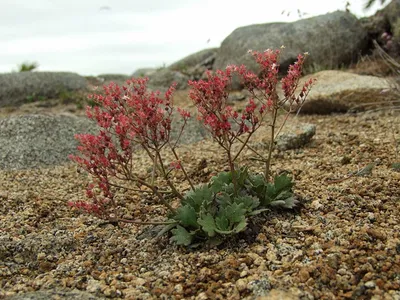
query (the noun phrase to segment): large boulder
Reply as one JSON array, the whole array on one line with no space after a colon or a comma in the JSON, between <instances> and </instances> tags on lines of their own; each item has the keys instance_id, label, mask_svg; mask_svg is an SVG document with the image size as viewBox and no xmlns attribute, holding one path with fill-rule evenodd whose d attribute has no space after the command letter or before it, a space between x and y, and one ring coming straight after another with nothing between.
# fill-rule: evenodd
<instances>
[{"instance_id":1,"label":"large boulder","mask_svg":"<svg viewBox=\"0 0 400 300\"><path fill-rule=\"evenodd\" d=\"M381 47L388 51L390 55L399 57L400 55L400 0L392 0L389 4L382 9L377 11L374 15L360 19L360 21L367 32L369 41L369 48L373 49L375 47L371 41L376 40ZM384 35L385 33L390 35Z\"/></svg>"},{"instance_id":2,"label":"large boulder","mask_svg":"<svg viewBox=\"0 0 400 300\"><path fill-rule=\"evenodd\" d=\"M11 106L17 106L30 101L44 99L48 99L56 97L62 93L84 90L87 88L87 83L85 78L75 73L63 72L21 72L19 73L10 73L0 74L0 107Z\"/></svg>"},{"instance_id":3,"label":"large boulder","mask_svg":"<svg viewBox=\"0 0 400 300\"><path fill-rule=\"evenodd\" d=\"M155 73L158 70L155 68L140 68L136 70L135 71L131 77L137 78L140 77L147 77Z\"/></svg>"},{"instance_id":4,"label":"large boulder","mask_svg":"<svg viewBox=\"0 0 400 300\"><path fill-rule=\"evenodd\" d=\"M45 167L66 163L70 161L68 155L77 153L76 148L78 144L74 137L75 134L82 133L86 133L97 134L99 127L91 120L84 117L78 117L71 114L65 114L63 115L28 115L16 116L0 119L0 169L23 169ZM209 134L197 119L193 118L187 121L184 132L181 136L180 142L184 144L194 143L204 139ZM179 136L183 122L181 118L175 117L173 121L171 136L174 141Z\"/></svg>"},{"instance_id":5,"label":"large boulder","mask_svg":"<svg viewBox=\"0 0 400 300\"><path fill-rule=\"evenodd\" d=\"M11 169L18 169L33 168L54 165L69 162L68 155L75 153L78 143L74 138L74 134L81 133L96 132L96 126L92 121L86 118L69 115L60 115L56 116L50 115L24 115L0 119L0 168Z\"/></svg>"},{"instance_id":6,"label":"large boulder","mask_svg":"<svg viewBox=\"0 0 400 300\"><path fill-rule=\"evenodd\" d=\"M190 80L198 80L202 78L207 70L211 70L212 68L218 52L218 48L208 48L210 49L205 49L190 55L170 65L168 69L175 71L178 71L188 76Z\"/></svg>"},{"instance_id":7,"label":"large boulder","mask_svg":"<svg viewBox=\"0 0 400 300\"><path fill-rule=\"evenodd\" d=\"M164 68L157 71L149 76L149 87L152 89L159 89L163 91L170 87L172 83L176 83L177 84L176 89L181 90L187 88L188 84L189 77L178 71L171 70L168 68Z\"/></svg>"},{"instance_id":8,"label":"large boulder","mask_svg":"<svg viewBox=\"0 0 400 300\"><path fill-rule=\"evenodd\" d=\"M177 83L176 89L181 90L188 88L188 80L198 80L203 77L205 71L212 69L218 50L217 48L211 48L209 49L205 49L190 55L172 64L166 68L162 68L148 74L149 80L149 86L154 89L160 89L164 91L167 88L173 83Z\"/></svg>"},{"instance_id":9,"label":"large boulder","mask_svg":"<svg viewBox=\"0 0 400 300\"><path fill-rule=\"evenodd\" d=\"M375 108L390 104L390 101L398 99L396 92L391 90L392 85L388 79L373 76L359 75L347 72L333 70L323 71L303 77L300 81L298 91L310 77L317 79L308 96L300 112L302 113L325 114L353 111L360 111L371 108Z\"/></svg>"},{"instance_id":10,"label":"large boulder","mask_svg":"<svg viewBox=\"0 0 400 300\"><path fill-rule=\"evenodd\" d=\"M101 74L96 77L99 78L105 81L112 81L117 82L121 81L124 82L129 79L131 79L131 76L123 74Z\"/></svg>"},{"instance_id":11,"label":"large boulder","mask_svg":"<svg viewBox=\"0 0 400 300\"><path fill-rule=\"evenodd\" d=\"M311 55L307 58L306 66L321 69L330 69L345 65L355 61L360 52L364 50L367 46L367 33L355 16L347 12L338 11L328 14L301 20L290 23L273 23L252 25L236 29L223 41L220 48L214 65L214 69L225 69L227 65L234 64L245 64L248 68L255 72L259 69L253 58L248 52L248 49L262 51L266 49L278 49L283 45L286 47L281 54L280 60L281 66L281 70L286 70L296 59L298 54L307 52ZM232 84L234 89L241 89L240 83L238 78L234 78Z\"/></svg>"}]
</instances>

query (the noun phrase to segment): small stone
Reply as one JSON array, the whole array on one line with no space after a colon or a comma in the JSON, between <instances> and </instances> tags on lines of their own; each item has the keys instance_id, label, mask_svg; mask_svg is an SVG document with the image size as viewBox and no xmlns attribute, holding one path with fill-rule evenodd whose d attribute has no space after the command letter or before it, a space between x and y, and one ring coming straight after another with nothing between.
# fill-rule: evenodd
<instances>
[{"instance_id":1,"label":"small stone","mask_svg":"<svg viewBox=\"0 0 400 300\"><path fill-rule=\"evenodd\" d=\"M96 293L96 292L101 290L101 284L98 280L90 279L87 284L86 291L90 292L91 293Z\"/></svg>"},{"instance_id":2,"label":"small stone","mask_svg":"<svg viewBox=\"0 0 400 300\"><path fill-rule=\"evenodd\" d=\"M373 289L371 288L375 288L376 285L374 281L367 281L364 285L365 287Z\"/></svg>"},{"instance_id":3,"label":"small stone","mask_svg":"<svg viewBox=\"0 0 400 300\"><path fill-rule=\"evenodd\" d=\"M241 292L244 291L247 287L247 280L241 278L236 281L236 287L240 293Z\"/></svg>"},{"instance_id":4,"label":"small stone","mask_svg":"<svg viewBox=\"0 0 400 300\"><path fill-rule=\"evenodd\" d=\"M164 278L168 277L170 274L170 272L166 271L160 271L158 274L159 277Z\"/></svg>"},{"instance_id":5,"label":"small stone","mask_svg":"<svg viewBox=\"0 0 400 300\"><path fill-rule=\"evenodd\" d=\"M340 158L340 163L343 165L349 164L351 162L351 158L347 156L344 156Z\"/></svg>"},{"instance_id":6,"label":"small stone","mask_svg":"<svg viewBox=\"0 0 400 300\"><path fill-rule=\"evenodd\" d=\"M171 281L176 283L184 281L185 277L185 273L182 271L177 271L172 274Z\"/></svg>"},{"instance_id":7,"label":"small stone","mask_svg":"<svg viewBox=\"0 0 400 300\"><path fill-rule=\"evenodd\" d=\"M117 295L116 291L114 287L107 287L103 292L106 297L111 297L113 298L117 296Z\"/></svg>"},{"instance_id":8,"label":"small stone","mask_svg":"<svg viewBox=\"0 0 400 300\"><path fill-rule=\"evenodd\" d=\"M313 209L318 210L324 207L323 206L319 201L320 200L314 200L313 202L312 200L311 206Z\"/></svg>"},{"instance_id":9,"label":"small stone","mask_svg":"<svg viewBox=\"0 0 400 300\"><path fill-rule=\"evenodd\" d=\"M15 254L14 261L19 264L23 264L24 262L24 261L23 257L19 254L17 254L16 256Z\"/></svg>"},{"instance_id":10,"label":"small stone","mask_svg":"<svg viewBox=\"0 0 400 300\"><path fill-rule=\"evenodd\" d=\"M368 216L369 221L371 222L375 222L376 219L374 213L370 212L369 211L367 218Z\"/></svg>"},{"instance_id":11,"label":"small stone","mask_svg":"<svg viewBox=\"0 0 400 300\"><path fill-rule=\"evenodd\" d=\"M339 255L337 254L328 254L327 257L327 263L331 268L336 269L338 268L339 264Z\"/></svg>"},{"instance_id":12,"label":"small stone","mask_svg":"<svg viewBox=\"0 0 400 300\"><path fill-rule=\"evenodd\" d=\"M183 286L181 284L177 284L176 286L175 284L174 290L176 293L181 294L183 293Z\"/></svg>"},{"instance_id":13,"label":"small stone","mask_svg":"<svg viewBox=\"0 0 400 300\"><path fill-rule=\"evenodd\" d=\"M142 278L139 277L137 278L133 281L134 283L134 285L139 286L143 286L146 282L146 280Z\"/></svg>"},{"instance_id":14,"label":"small stone","mask_svg":"<svg viewBox=\"0 0 400 300\"><path fill-rule=\"evenodd\" d=\"M385 233L380 231L376 229L369 228L366 230L368 235L372 236L374 238L379 240L384 241L386 240L386 236Z\"/></svg>"},{"instance_id":15,"label":"small stone","mask_svg":"<svg viewBox=\"0 0 400 300\"><path fill-rule=\"evenodd\" d=\"M209 299L209 298L205 292L200 292L202 293L199 293L195 299L198 300L205 300Z\"/></svg>"},{"instance_id":16,"label":"small stone","mask_svg":"<svg viewBox=\"0 0 400 300\"><path fill-rule=\"evenodd\" d=\"M128 259L126 258L122 258L120 261L121 264L126 265L128 261Z\"/></svg>"},{"instance_id":17,"label":"small stone","mask_svg":"<svg viewBox=\"0 0 400 300\"><path fill-rule=\"evenodd\" d=\"M40 271L44 272L48 272L55 268L55 265L53 263L46 261L42 261L40 262L38 267Z\"/></svg>"},{"instance_id":18,"label":"small stone","mask_svg":"<svg viewBox=\"0 0 400 300\"><path fill-rule=\"evenodd\" d=\"M300 282L305 283L310 277L310 275L307 269L306 268L302 268L299 272L299 274L298 274Z\"/></svg>"},{"instance_id":19,"label":"small stone","mask_svg":"<svg viewBox=\"0 0 400 300\"><path fill-rule=\"evenodd\" d=\"M346 275L347 273L346 269L342 268L341 268L336 272L340 275Z\"/></svg>"},{"instance_id":20,"label":"small stone","mask_svg":"<svg viewBox=\"0 0 400 300\"><path fill-rule=\"evenodd\" d=\"M45 259L46 255L45 253L41 252L37 254L37 260L41 260Z\"/></svg>"}]
</instances>

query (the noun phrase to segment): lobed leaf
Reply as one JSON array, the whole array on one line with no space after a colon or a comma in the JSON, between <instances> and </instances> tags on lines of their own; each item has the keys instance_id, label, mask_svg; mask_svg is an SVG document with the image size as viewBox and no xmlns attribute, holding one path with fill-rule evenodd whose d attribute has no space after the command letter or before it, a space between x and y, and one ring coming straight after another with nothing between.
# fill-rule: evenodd
<instances>
[{"instance_id":1,"label":"lobed leaf","mask_svg":"<svg viewBox=\"0 0 400 300\"><path fill-rule=\"evenodd\" d=\"M180 224L184 226L189 226L197 228L200 226L197 222L197 216L196 212L194 208L188 204L186 204L186 205L179 207L174 218L178 221L180 221Z\"/></svg>"},{"instance_id":2,"label":"lobed leaf","mask_svg":"<svg viewBox=\"0 0 400 300\"><path fill-rule=\"evenodd\" d=\"M177 225L176 228L171 231L173 235L171 239L172 241L176 242L177 245L182 245L186 246L190 245L193 239L193 235L192 235L183 227L179 225Z\"/></svg>"},{"instance_id":3,"label":"lobed leaf","mask_svg":"<svg viewBox=\"0 0 400 300\"><path fill-rule=\"evenodd\" d=\"M198 218L197 223L202 226L203 231L204 231L209 235L207 236L211 237L215 236L215 231L216 227L214 219L214 217L210 214L209 213L205 215Z\"/></svg>"}]
</instances>

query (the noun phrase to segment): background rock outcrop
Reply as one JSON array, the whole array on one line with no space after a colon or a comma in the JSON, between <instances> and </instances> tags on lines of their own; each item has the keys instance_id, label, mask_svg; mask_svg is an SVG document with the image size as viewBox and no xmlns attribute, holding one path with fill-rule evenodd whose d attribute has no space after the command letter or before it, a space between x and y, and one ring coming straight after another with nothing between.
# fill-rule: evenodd
<instances>
[{"instance_id":1,"label":"background rock outcrop","mask_svg":"<svg viewBox=\"0 0 400 300\"><path fill-rule=\"evenodd\" d=\"M0 107L9 106L17 106L26 102L52 98L56 97L62 93L87 89L87 83L85 78L75 73L65 72L21 72L19 73L10 73L0 74Z\"/></svg>"},{"instance_id":2,"label":"background rock outcrop","mask_svg":"<svg viewBox=\"0 0 400 300\"><path fill-rule=\"evenodd\" d=\"M355 61L360 53L367 49L367 33L357 18L348 12L336 11L336 12L297 21L290 23L273 23L252 25L239 28L232 32L222 43L220 48L214 65L214 69L224 69L227 65L234 64L244 64L255 73L258 69L254 60L248 52L248 49L262 51L269 48L276 49L284 45L286 48L281 54L280 60L281 64L281 70L286 71L289 65L293 63L299 53L309 52L310 54L306 62L306 68L317 69L329 69L348 64ZM240 82L236 78L233 82L233 89L240 89Z\"/></svg>"},{"instance_id":3,"label":"background rock outcrop","mask_svg":"<svg viewBox=\"0 0 400 300\"><path fill-rule=\"evenodd\" d=\"M393 100L398 99L398 95L392 89L391 83L386 79L373 76L363 75L359 75L347 72L332 70L327 70L303 77L300 81L299 88L311 77L317 79L316 83L312 88L301 110L301 113L316 114L326 114L353 111L360 111L378 106L384 106L385 103L390 104L391 99Z\"/></svg>"}]
</instances>

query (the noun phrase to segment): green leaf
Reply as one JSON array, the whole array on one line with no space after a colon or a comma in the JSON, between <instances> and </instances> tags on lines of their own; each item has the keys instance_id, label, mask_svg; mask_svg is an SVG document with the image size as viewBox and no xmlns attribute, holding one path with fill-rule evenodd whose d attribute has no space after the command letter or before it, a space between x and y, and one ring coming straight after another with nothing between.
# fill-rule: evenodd
<instances>
[{"instance_id":1,"label":"green leaf","mask_svg":"<svg viewBox=\"0 0 400 300\"><path fill-rule=\"evenodd\" d=\"M215 218L216 232L218 230L226 231L230 229L229 226L229 222L226 216L220 216Z\"/></svg>"},{"instance_id":2,"label":"green leaf","mask_svg":"<svg viewBox=\"0 0 400 300\"><path fill-rule=\"evenodd\" d=\"M264 199L263 205L267 205L276 198L276 190L274 185L269 183L266 185Z\"/></svg>"},{"instance_id":3,"label":"green leaf","mask_svg":"<svg viewBox=\"0 0 400 300\"><path fill-rule=\"evenodd\" d=\"M259 198L246 195L244 196L235 197L234 202L238 204L242 203L244 208L249 212L253 210L257 207L258 207L260 203Z\"/></svg>"},{"instance_id":4,"label":"green leaf","mask_svg":"<svg viewBox=\"0 0 400 300\"><path fill-rule=\"evenodd\" d=\"M273 207L280 208L284 208L291 209L295 207L298 202L293 196L291 196L283 200L276 200L271 202L270 205Z\"/></svg>"},{"instance_id":5,"label":"green leaf","mask_svg":"<svg viewBox=\"0 0 400 300\"><path fill-rule=\"evenodd\" d=\"M197 215L195 209L191 206L187 204L178 208L175 217L173 218L179 221L180 221L181 225L186 226L191 226L196 228L199 227L199 226L197 222Z\"/></svg>"},{"instance_id":6,"label":"green leaf","mask_svg":"<svg viewBox=\"0 0 400 300\"><path fill-rule=\"evenodd\" d=\"M244 186L245 183L249 178L248 168L247 167L243 167L236 171L236 174L237 182L239 186L240 187Z\"/></svg>"},{"instance_id":7,"label":"green leaf","mask_svg":"<svg viewBox=\"0 0 400 300\"><path fill-rule=\"evenodd\" d=\"M224 211L224 214L227 219L232 223L230 224L241 222L243 217L245 216L246 210L243 206L243 204L232 203L232 204L226 207Z\"/></svg>"},{"instance_id":8,"label":"green leaf","mask_svg":"<svg viewBox=\"0 0 400 300\"><path fill-rule=\"evenodd\" d=\"M213 236L215 237L210 238L207 243L209 245L207 246L214 247L219 246L223 241L224 240L217 236Z\"/></svg>"},{"instance_id":9,"label":"green leaf","mask_svg":"<svg viewBox=\"0 0 400 300\"><path fill-rule=\"evenodd\" d=\"M175 223L171 223L173 224L169 224L163 227L164 228L160 230L156 236L156 238L158 238L165 234L165 233L169 231L173 228L177 226L177 224Z\"/></svg>"},{"instance_id":10,"label":"green leaf","mask_svg":"<svg viewBox=\"0 0 400 300\"><path fill-rule=\"evenodd\" d=\"M247 214L249 216L253 216L261 213L265 211L269 211L271 209L265 208L261 209L255 210Z\"/></svg>"},{"instance_id":11,"label":"green leaf","mask_svg":"<svg viewBox=\"0 0 400 300\"><path fill-rule=\"evenodd\" d=\"M193 237L185 228L179 225L177 225L175 230L174 228L172 231L173 237L172 235L171 240L176 242L177 245L182 245L187 246L191 244Z\"/></svg>"},{"instance_id":12,"label":"green leaf","mask_svg":"<svg viewBox=\"0 0 400 300\"><path fill-rule=\"evenodd\" d=\"M199 218L198 217L197 223L202 226L203 231L204 231L209 235L207 236L212 237L215 235L215 231L216 227L214 219L212 215L211 214L207 214Z\"/></svg>"},{"instance_id":13,"label":"green leaf","mask_svg":"<svg viewBox=\"0 0 400 300\"><path fill-rule=\"evenodd\" d=\"M233 233L238 233L244 230L245 230L246 226L247 226L247 222L245 216L242 216L241 220L232 228L234 229L228 230L222 230L216 229L215 231L218 233L226 235L229 235Z\"/></svg>"},{"instance_id":14,"label":"green leaf","mask_svg":"<svg viewBox=\"0 0 400 300\"><path fill-rule=\"evenodd\" d=\"M224 192L221 192L216 195L216 200L219 206L221 207L225 207L230 204L232 203L231 198L231 197L228 193Z\"/></svg>"},{"instance_id":15,"label":"green leaf","mask_svg":"<svg viewBox=\"0 0 400 300\"><path fill-rule=\"evenodd\" d=\"M275 198L277 200L284 200L293 196L293 193L290 191L282 191L282 192L278 194Z\"/></svg>"},{"instance_id":16,"label":"green leaf","mask_svg":"<svg viewBox=\"0 0 400 300\"><path fill-rule=\"evenodd\" d=\"M281 174L283 175L275 176L274 180L274 184L277 195L278 194L283 191L286 190L291 190L294 184L292 181L292 180L293 179L285 174Z\"/></svg>"},{"instance_id":17,"label":"green leaf","mask_svg":"<svg viewBox=\"0 0 400 300\"><path fill-rule=\"evenodd\" d=\"M182 201L182 205L188 204L194 208L196 212L199 212L201 207L209 205L212 201L213 197L213 194L211 190L207 185L203 185L203 186L195 188L195 190L190 190L185 196L184 200Z\"/></svg>"},{"instance_id":18,"label":"green leaf","mask_svg":"<svg viewBox=\"0 0 400 300\"><path fill-rule=\"evenodd\" d=\"M365 167L359 171L354 174L357 176L364 176L371 175L372 173L373 168L375 167L375 163L371 163L369 164Z\"/></svg>"},{"instance_id":19,"label":"green leaf","mask_svg":"<svg viewBox=\"0 0 400 300\"><path fill-rule=\"evenodd\" d=\"M211 183L210 187L213 192L216 193L222 190L222 187L225 185L230 185L228 184L232 182L232 176L230 172L220 172L217 176L213 176L211 179Z\"/></svg>"},{"instance_id":20,"label":"green leaf","mask_svg":"<svg viewBox=\"0 0 400 300\"><path fill-rule=\"evenodd\" d=\"M226 184L221 187L221 191L222 191L230 195L234 195L235 192L234 185L233 183L228 183L230 184Z\"/></svg>"},{"instance_id":21,"label":"green leaf","mask_svg":"<svg viewBox=\"0 0 400 300\"><path fill-rule=\"evenodd\" d=\"M243 217L241 221L234 227L233 231L236 233L238 233L244 230L247 226L247 222L245 217Z\"/></svg>"},{"instance_id":22,"label":"green leaf","mask_svg":"<svg viewBox=\"0 0 400 300\"><path fill-rule=\"evenodd\" d=\"M249 180L254 187L263 187L265 184L266 183L263 175L261 174L257 174L255 175L251 175L249 176Z\"/></svg>"}]
</instances>

